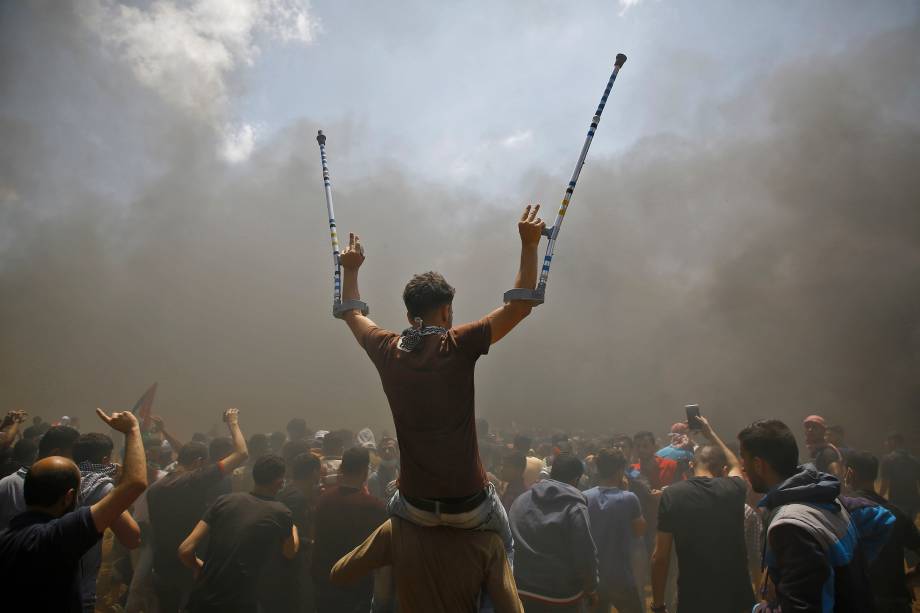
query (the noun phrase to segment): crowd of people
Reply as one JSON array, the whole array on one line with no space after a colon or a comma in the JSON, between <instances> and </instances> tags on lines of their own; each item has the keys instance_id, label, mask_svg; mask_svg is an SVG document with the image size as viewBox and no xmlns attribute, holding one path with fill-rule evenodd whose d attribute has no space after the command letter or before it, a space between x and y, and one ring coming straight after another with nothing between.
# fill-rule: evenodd
<instances>
[{"instance_id":1,"label":"crowd of people","mask_svg":"<svg viewBox=\"0 0 920 613\"><path fill-rule=\"evenodd\" d=\"M411 278L403 293L410 327L400 333L383 330L356 307L342 317L377 370L390 406L395 433L312 429L303 418L292 419L281 433L247 415L247 439L236 408L222 413L226 433L196 434L182 441L161 417L139 420L132 412L97 412L100 423L84 430L70 417L51 423L12 410L0 426L0 576L4 611L100 611L222 613L545 612L652 613L831 612L910 612L917 575L915 556L919 553L920 465L898 432L889 436L884 457L846 446L843 429L814 414L803 419L804 454L791 427L778 420L756 421L726 441L704 415L672 425L664 442L652 431L615 435L491 431L474 408L474 368L480 358L528 316L533 304L512 300L474 323L453 326L453 289L440 274L429 272ZM537 246L545 226L529 205L518 223L522 248L515 288L535 288L537 280ZM358 236L352 235L342 256L344 299L360 305L358 270L366 257Z\"/></svg>"}]
</instances>

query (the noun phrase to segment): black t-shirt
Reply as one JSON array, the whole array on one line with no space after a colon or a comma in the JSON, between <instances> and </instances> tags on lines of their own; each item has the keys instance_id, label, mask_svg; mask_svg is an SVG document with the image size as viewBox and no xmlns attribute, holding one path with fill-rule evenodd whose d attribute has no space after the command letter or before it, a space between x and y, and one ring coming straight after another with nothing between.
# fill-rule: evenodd
<instances>
[{"instance_id":1,"label":"black t-shirt","mask_svg":"<svg viewBox=\"0 0 920 613\"><path fill-rule=\"evenodd\" d=\"M224 477L219 463L187 472L171 473L161 478L149 487L147 494L150 522L154 538L154 568L158 575L168 579L188 582L191 578L191 571L182 565L178 558L178 547L185 540L202 517L213 494L214 489Z\"/></svg>"},{"instance_id":2,"label":"black t-shirt","mask_svg":"<svg viewBox=\"0 0 920 613\"><path fill-rule=\"evenodd\" d=\"M817 470L821 472L828 472L831 464L837 462L842 462L843 460L841 453L836 448L829 445L818 447L814 450L812 460Z\"/></svg>"},{"instance_id":3,"label":"black t-shirt","mask_svg":"<svg viewBox=\"0 0 920 613\"><path fill-rule=\"evenodd\" d=\"M89 507L82 507L57 519L41 513L27 511L13 518L8 529L0 533L0 587L2 591L2 611L82 612L80 581L79 560L102 537L95 527Z\"/></svg>"},{"instance_id":4,"label":"black t-shirt","mask_svg":"<svg viewBox=\"0 0 920 613\"><path fill-rule=\"evenodd\" d=\"M282 504L271 498L265 498L249 493L233 493L221 497L210 507L202 519L209 527L209 544L201 576L195 586L190 597L190 606L217 607L244 607L254 605L258 599L258 581L263 568L270 558L280 552L284 541L291 535L292 520L290 511Z\"/></svg>"},{"instance_id":5,"label":"black t-shirt","mask_svg":"<svg viewBox=\"0 0 920 613\"><path fill-rule=\"evenodd\" d=\"M890 536L876 558L870 563L869 576L877 603L896 601L910 602L911 595L906 583L904 557L905 559L905 549L920 553L920 532L915 524L897 507L873 491L857 491L853 495L870 500L886 508L895 516L895 524Z\"/></svg>"},{"instance_id":6,"label":"black t-shirt","mask_svg":"<svg viewBox=\"0 0 920 613\"><path fill-rule=\"evenodd\" d=\"M738 613L749 610L754 601L748 570L744 534L744 507L747 490L746 482L739 477L721 478L694 477L667 487L662 493L658 516L658 531L673 533L678 561L678 613Z\"/></svg>"},{"instance_id":7,"label":"black t-shirt","mask_svg":"<svg viewBox=\"0 0 920 613\"><path fill-rule=\"evenodd\" d=\"M315 517L315 539L311 569L311 573L315 581L327 582L332 567L342 557L363 542L382 523L386 520L386 511L383 503L363 490L338 485L326 491L318 500ZM372 591L372 578L368 577L354 589Z\"/></svg>"},{"instance_id":8,"label":"black t-shirt","mask_svg":"<svg viewBox=\"0 0 920 613\"><path fill-rule=\"evenodd\" d=\"M920 462L905 450L896 450L884 457L881 467L881 478L889 481L888 497L893 504L897 505L907 512L917 512L920 505L920 494L918 494L918 482L920 482Z\"/></svg>"}]
</instances>

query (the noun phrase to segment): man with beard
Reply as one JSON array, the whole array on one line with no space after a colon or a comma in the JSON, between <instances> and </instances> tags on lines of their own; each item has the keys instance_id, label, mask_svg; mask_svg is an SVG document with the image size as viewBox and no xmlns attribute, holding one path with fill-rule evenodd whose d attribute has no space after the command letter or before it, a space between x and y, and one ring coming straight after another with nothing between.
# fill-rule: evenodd
<instances>
[{"instance_id":1,"label":"man with beard","mask_svg":"<svg viewBox=\"0 0 920 613\"><path fill-rule=\"evenodd\" d=\"M91 506L76 508L80 481L80 470L71 459L59 456L48 456L34 463L24 480L24 496L27 510L13 518L8 529L0 533L0 575L3 579L3 609L10 611L33 611L76 612L82 611L79 560L88 550L98 543L103 532L113 525L146 488L147 480L145 456L137 419L131 412L114 413L111 417L97 408L97 415L111 427L125 435L125 458L123 474L117 485L100 500Z\"/></svg>"},{"instance_id":2,"label":"man with beard","mask_svg":"<svg viewBox=\"0 0 920 613\"><path fill-rule=\"evenodd\" d=\"M783 611L823 613L862 613L873 610L873 595L866 568L880 545L887 539L894 524L894 517L885 509L862 499L846 501L840 498L840 482L832 475L815 471L810 465L798 466L799 451L793 433L785 424L777 420L762 420L752 424L738 434L744 471L755 491L767 494L759 504L766 510L765 524L767 532L764 557L769 579L760 608L780 606Z\"/></svg>"}]
</instances>

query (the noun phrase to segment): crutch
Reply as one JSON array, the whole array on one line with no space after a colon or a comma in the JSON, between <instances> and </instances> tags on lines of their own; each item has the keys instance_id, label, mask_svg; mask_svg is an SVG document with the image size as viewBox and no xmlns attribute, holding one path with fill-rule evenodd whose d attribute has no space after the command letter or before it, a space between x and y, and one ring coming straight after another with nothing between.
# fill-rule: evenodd
<instances>
[{"instance_id":1,"label":"crutch","mask_svg":"<svg viewBox=\"0 0 920 613\"><path fill-rule=\"evenodd\" d=\"M342 303L340 253L334 212L330 179L325 148L326 137L320 129L317 136L317 140L320 151L325 194L333 252L334 270L334 276L333 313L334 317L341 319L347 311L358 309L366 316L369 312L369 307L365 302L358 300L347 300Z\"/></svg>"},{"instance_id":2,"label":"crutch","mask_svg":"<svg viewBox=\"0 0 920 613\"><path fill-rule=\"evenodd\" d=\"M556 218L552 226L545 228L543 234L549 239L537 287L533 290L522 288L518 288L507 291L504 295L504 302L519 301L525 302L532 306L536 306L544 303L547 281L555 246L564 217L571 200L578 179L608 98L619 71L627 59L626 55L621 53L616 56L614 68L592 120L571 179L569 183Z\"/></svg>"}]
</instances>

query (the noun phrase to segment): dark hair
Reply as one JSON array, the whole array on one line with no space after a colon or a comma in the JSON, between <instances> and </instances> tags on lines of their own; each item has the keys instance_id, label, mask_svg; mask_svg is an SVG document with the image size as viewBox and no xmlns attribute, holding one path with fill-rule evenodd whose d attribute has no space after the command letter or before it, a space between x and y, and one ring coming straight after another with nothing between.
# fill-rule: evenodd
<instances>
[{"instance_id":1,"label":"dark hair","mask_svg":"<svg viewBox=\"0 0 920 613\"><path fill-rule=\"evenodd\" d=\"M301 418L293 418L287 423L286 429L291 439L296 439L305 438L307 435L307 426L305 420Z\"/></svg>"},{"instance_id":2,"label":"dark hair","mask_svg":"<svg viewBox=\"0 0 920 613\"><path fill-rule=\"evenodd\" d=\"M480 417L481 418L476 418L475 422L477 438L482 439L487 438L490 432L490 426L488 421L484 418Z\"/></svg>"},{"instance_id":3,"label":"dark hair","mask_svg":"<svg viewBox=\"0 0 920 613\"><path fill-rule=\"evenodd\" d=\"M518 470L523 475L527 465L527 461L525 455L519 451L509 451L502 456L502 465L510 468L512 467Z\"/></svg>"},{"instance_id":4,"label":"dark hair","mask_svg":"<svg viewBox=\"0 0 920 613\"><path fill-rule=\"evenodd\" d=\"M532 439L525 435L517 435L514 439L513 445L514 449L521 451L525 453L529 451L532 445Z\"/></svg>"},{"instance_id":5,"label":"dark hair","mask_svg":"<svg viewBox=\"0 0 920 613\"><path fill-rule=\"evenodd\" d=\"M361 447L353 447L345 451L342 458L340 469L342 474L351 475L357 475L368 469L370 458L368 449Z\"/></svg>"},{"instance_id":6,"label":"dark hair","mask_svg":"<svg viewBox=\"0 0 920 613\"><path fill-rule=\"evenodd\" d=\"M24 429L23 434L23 438L28 439L34 440L39 439L42 435L42 430L38 425L34 425L28 427Z\"/></svg>"},{"instance_id":7,"label":"dark hair","mask_svg":"<svg viewBox=\"0 0 920 613\"><path fill-rule=\"evenodd\" d=\"M25 475L23 495L27 506L47 507L56 503L71 489L78 490L80 483L80 472L72 467L62 468L46 469L37 473L31 470Z\"/></svg>"},{"instance_id":8,"label":"dark hair","mask_svg":"<svg viewBox=\"0 0 920 613\"><path fill-rule=\"evenodd\" d=\"M610 447L616 447L625 446L632 450L634 447L634 441L629 435L623 434L615 435L610 439Z\"/></svg>"},{"instance_id":9,"label":"dark hair","mask_svg":"<svg viewBox=\"0 0 920 613\"><path fill-rule=\"evenodd\" d=\"M321 466L321 461L317 456L311 453L301 453L294 458L292 465L292 469L293 479L302 481L308 478L313 474L320 470Z\"/></svg>"},{"instance_id":10,"label":"dark hair","mask_svg":"<svg viewBox=\"0 0 920 613\"><path fill-rule=\"evenodd\" d=\"M212 462L216 462L221 460L231 454L234 450L234 445L232 441L229 437L216 437L210 441L208 448L208 459Z\"/></svg>"},{"instance_id":11,"label":"dark hair","mask_svg":"<svg viewBox=\"0 0 920 613\"><path fill-rule=\"evenodd\" d=\"M452 303L455 293L455 289L449 285L441 274L429 271L425 273L415 275L406 285L403 294L403 298L409 317L421 317L428 314L433 310L444 305Z\"/></svg>"},{"instance_id":12,"label":"dark hair","mask_svg":"<svg viewBox=\"0 0 920 613\"><path fill-rule=\"evenodd\" d=\"M110 456L114 448L114 444L111 438L107 435L93 432L82 434L73 445L73 460L78 464L85 461L96 464L101 464L106 457Z\"/></svg>"},{"instance_id":13,"label":"dark hair","mask_svg":"<svg viewBox=\"0 0 920 613\"><path fill-rule=\"evenodd\" d=\"M302 454L309 453L310 449L310 446L308 442L304 440L295 440L284 443L281 450L281 456L288 465L293 465L294 459Z\"/></svg>"},{"instance_id":14,"label":"dark hair","mask_svg":"<svg viewBox=\"0 0 920 613\"><path fill-rule=\"evenodd\" d=\"M13 449L12 457L14 461L25 466L31 465L37 456L38 446L35 441L25 438L23 438L16 443Z\"/></svg>"},{"instance_id":15,"label":"dark hair","mask_svg":"<svg viewBox=\"0 0 920 613\"><path fill-rule=\"evenodd\" d=\"M206 434L199 432L194 432L190 441L195 442L201 442L206 444L208 441L208 437Z\"/></svg>"},{"instance_id":16,"label":"dark hair","mask_svg":"<svg viewBox=\"0 0 920 613\"><path fill-rule=\"evenodd\" d=\"M703 466L714 476L720 476L727 463L727 458L721 448L715 445L707 444L699 447L694 454L694 462Z\"/></svg>"},{"instance_id":17,"label":"dark hair","mask_svg":"<svg viewBox=\"0 0 920 613\"><path fill-rule=\"evenodd\" d=\"M551 479L571 484L576 482L582 477L584 470L584 466L579 458L569 453L562 453L554 459L551 470L550 477Z\"/></svg>"},{"instance_id":18,"label":"dark hair","mask_svg":"<svg viewBox=\"0 0 920 613\"><path fill-rule=\"evenodd\" d=\"M248 450L251 457L257 458L269 452L269 441L267 435L260 433L255 434L251 435L247 443Z\"/></svg>"},{"instance_id":19,"label":"dark hair","mask_svg":"<svg viewBox=\"0 0 920 613\"><path fill-rule=\"evenodd\" d=\"M604 479L610 479L621 473L625 470L627 463L627 459L623 451L619 448L605 448L600 450L596 456L595 461L598 472L598 476Z\"/></svg>"},{"instance_id":20,"label":"dark hair","mask_svg":"<svg viewBox=\"0 0 920 613\"><path fill-rule=\"evenodd\" d=\"M654 443L656 439L654 433L647 431L640 431L634 435L633 440L633 445L638 446L642 440L650 440Z\"/></svg>"},{"instance_id":21,"label":"dark hair","mask_svg":"<svg viewBox=\"0 0 920 613\"><path fill-rule=\"evenodd\" d=\"M278 431L274 431L269 435L269 439L270 445L273 449L278 450L282 447L287 439L286 435L283 433Z\"/></svg>"},{"instance_id":22,"label":"dark hair","mask_svg":"<svg viewBox=\"0 0 920 613\"><path fill-rule=\"evenodd\" d=\"M322 440L322 448L325 454L332 455L343 452L344 442L339 433L331 432L325 435Z\"/></svg>"},{"instance_id":23,"label":"dark hair","mask_svg":"<svg viewBox=\"0 0 920 613\"><path fill-rule=\"evenodd\" d=\"M41 438L38 446L39 456L42 458L50 456L54 450L58 450L63 451L69 454L74 444L80 435L76 429L69 426L52 426Z\"/></svg>"},{"instance_id":24,"label":"dark hair","mask_svg":"<svg viewBox=\"0 0 920 613\"><path fill-rule=\"evenodd\" d=\"M208 448L204 443L197 441L193 441L182 446L178 453L177 460L180 465L185 466L189 466L199 459L207 459L208 455Z\"/></svg>"},{"instance_id":25,"label":"dark hair","mask_svg":"<svg viewBox=\"0 0 920 613\"><path fill-rule=\"evenodd\" d=\"M257 459L253 466L252 471L253 479L256 485L269 485L284 477L286 467L283 459L279 456L272 454L266 454Z\"/></svg>"},{"instance_id":26,"label":"dark hair","mask_svg":"<svg viewBox=\"0 0 920 613\"><path fill-rule=\"evenodd\" d=\"M854 470L857 475L860 482L874 482L878 476L879 466L879 462L877 457L869 452L857 450L853 450L847 455L846 462L848 467Z\"/></svg>"},{"instance_id":27,"label":"dark hair","mask_svg":"<svg viewBox=\"0 0 920 613\"><path fill-rule=\"evenodd\" d=\"M799 452L794 435L787 425L778 420L761 420L753 423L739 433L738 438L742 451L764 460L780 477L789 477L797 471Z\"/></svg>"}]
</instances>

